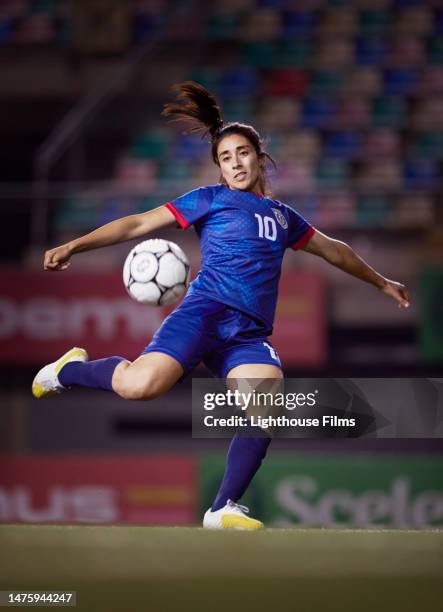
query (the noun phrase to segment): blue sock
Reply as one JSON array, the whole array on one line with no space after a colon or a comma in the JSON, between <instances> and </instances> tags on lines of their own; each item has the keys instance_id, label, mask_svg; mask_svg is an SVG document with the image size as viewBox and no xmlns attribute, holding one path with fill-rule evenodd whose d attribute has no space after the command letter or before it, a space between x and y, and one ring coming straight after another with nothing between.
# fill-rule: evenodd
<instances>
[{"instance_id":1,"label":"blue sock","mask_svg":"<svg viewBox=\"0 0 443 612\"><path fill-rule=\"evenodd\" d=\"M259 437L245 437L246 428L243 428L240 437L237 433L232 440L228 452L225 470L222 482L215 500L210 510L215 511L226 505L228 499L236 503L242 496L246 490L255 474L258 470L266 454L271 438L267 436ZM248 428L251 433L256 432L257 428L250 425Z\"/></svg>"},{"instance_id":2,"label":"blue sock","mask_svg":"<svg viewBox=\"0 0 443 612\"><path fill-rule=\"evenodd\" d=\"M126 358L116 356L87 362L73 361L68 363L63 367L58 375L60 383L65 387L69 387L73 385L112 391L112 377L115 369L118 364Z\"/></svg>"}]
</instances>

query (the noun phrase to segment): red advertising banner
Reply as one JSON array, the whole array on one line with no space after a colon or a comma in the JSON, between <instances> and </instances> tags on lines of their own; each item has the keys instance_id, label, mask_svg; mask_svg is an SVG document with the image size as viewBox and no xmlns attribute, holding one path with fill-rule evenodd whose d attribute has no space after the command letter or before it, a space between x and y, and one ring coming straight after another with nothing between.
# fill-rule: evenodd
<instances>
[{"instance_id":1,"label":"red advertising banner","mask_svg":"<svg viewBox=\"0 0 443 612\"><path fill-rule=\"evenodd\" d=\"M292 271L294 272L284 272L280 281L279 296L275 320L274 332L271 339L278 352L283 365L314 366L321 366L325 362L327 350L326 339L325 286L324 279L320 274L313 272Z\"/></svg>"},{"instance_id":2,"label":"red advertising banner","mask_svg":"<svg viewBox=\"0 0 443 612\"><path fill-rule=\"evenodd\" d=\"M142 352L165 317L166 311L160 308L147 307L136 302L127 295L120 272L93 273L87 274L67 273L51 274L41 271L28 272L7 270L0 273L0 361L4 363L39 364L52 360L75 345L87 348L90 358L97 358L109 355L122 355L132 360Z\"/></svg>"},{"instance_id":3,"label":"red advertising banner","mask_svg":"<svg viewBox=\"0 0 443 612\"><path fill-rule=\"evenodd\" d=\"M197 464L192 456L117 456L84 457L80 456L15 457L0 457L0 523L20 522L29 523L99 523L185 525L196 522L197 488Z\"/></svg>"},{"instance_id":4,"label":"red advertising banner","mask_svg":"<svg viewBox=\"0 0 443 612\"><path fill-rule=\"evenodd\" d=\"M122 355L131 360L137 357L149 342L170 309L150 307L139 304L126 295L120 272L80 274L75 273L53 274L37 271L0 270L0 362L6 364L30 364L39 365L53 360L74 345L86 348L92 359L111 355ZM285 365L320 365L325 359L325 316L324 283L321 276L312 272L291 271L282 275L275 327L272 341Z\"/></svg>"}]
</instances>

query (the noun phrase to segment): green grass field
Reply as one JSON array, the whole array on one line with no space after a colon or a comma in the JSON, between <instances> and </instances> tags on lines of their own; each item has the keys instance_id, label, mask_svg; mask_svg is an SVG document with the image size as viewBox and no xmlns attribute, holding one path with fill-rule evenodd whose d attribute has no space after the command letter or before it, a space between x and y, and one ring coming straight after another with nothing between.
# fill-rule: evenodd
<instances>
[{"instance_id":1,"label":"green grass field","mask_svg":"<svg viewBox=\"0 0 443 612\"><path fill-rule=\"evenodd\" d=\"M434 612L443 608L443 531L320 530L270 529L259 532L216 532L193 528L164 528L109 526L54 526L2 525L0 529L0 587L4 590L77 590L77 610L90 612L145 612L191 611L202 610L212 612L237 610L258 612L275 610L353 612L407 611Z\"/></svg>"}]
</instances>

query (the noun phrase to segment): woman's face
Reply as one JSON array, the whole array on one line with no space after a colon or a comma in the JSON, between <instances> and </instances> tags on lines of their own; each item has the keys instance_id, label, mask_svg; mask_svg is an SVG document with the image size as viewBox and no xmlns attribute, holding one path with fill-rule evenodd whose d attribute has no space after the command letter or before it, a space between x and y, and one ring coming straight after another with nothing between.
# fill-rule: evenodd
<instances>
[{"instance_id":1,"label":"woman's face","mask_svg":"<svg viewBox=\"0 0 443 612\"><path fill-rule=\"evenodd\" d=\"M217 150L217 155L222 175L229 188L245 191L250 191L261 194L260 183L260 162L255 149L249 139L242 135L238 134L232 134L223 138L218 145Z\"/></svg>"}]
</instances>

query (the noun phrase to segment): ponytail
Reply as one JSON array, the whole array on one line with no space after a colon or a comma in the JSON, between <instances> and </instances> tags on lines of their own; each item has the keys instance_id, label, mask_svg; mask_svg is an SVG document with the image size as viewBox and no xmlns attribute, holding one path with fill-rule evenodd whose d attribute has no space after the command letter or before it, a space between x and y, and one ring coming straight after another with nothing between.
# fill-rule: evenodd
<instances>
[{"instance_id":1,"label":"ponytail","mask_svg":"<svg viewBox=\"0 0 443 612\"><path fill-rule=\"evenodd\" d=\"M189 132L204 132L204 136L209 133L211 140L214 140L223 127L223 119L221 111L216 99L209 91L202 86L192 81L187 81L174 86L174 90L178 92L177 98L178 102L174 102L165 104L162 114L167 117L172 121L179 121L184 120L190 127Z\"/></svg>"}]
</instances>

